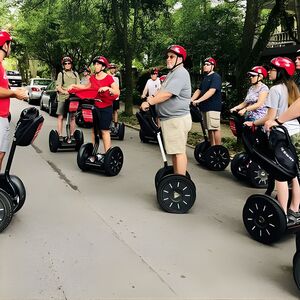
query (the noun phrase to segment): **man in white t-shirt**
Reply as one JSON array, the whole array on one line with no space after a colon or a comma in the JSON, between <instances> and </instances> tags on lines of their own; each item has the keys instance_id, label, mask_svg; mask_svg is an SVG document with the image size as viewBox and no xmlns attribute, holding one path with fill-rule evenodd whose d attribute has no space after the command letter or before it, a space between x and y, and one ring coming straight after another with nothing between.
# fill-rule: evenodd
<instances>
[{"instance_id":1,"label":"man in white t-shirt","mask_svg":"<svg viewBox=\"0 0 300 300\"><path fill-rule=\"evenodd\" d=\"M149 79L148 80L143 91L142 95L142 99L147 97L148 96L154 96L160 88L161 87L161 83L159 78L158 77L158 70L157 68L153 68L151 71L151 78Z\"/></svg>"}]
</instances>

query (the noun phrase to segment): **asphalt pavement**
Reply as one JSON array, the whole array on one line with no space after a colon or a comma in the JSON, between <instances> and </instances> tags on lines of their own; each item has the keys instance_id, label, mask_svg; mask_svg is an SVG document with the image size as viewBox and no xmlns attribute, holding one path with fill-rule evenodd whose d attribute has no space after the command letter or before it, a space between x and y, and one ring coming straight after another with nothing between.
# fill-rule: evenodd
<instances>
[{"instance_id":1,"label":"asphalt pavement","mask_svg":"<svg viewBox=\"0 0 300 300\"><path fill-rule=\"evenodd\" d=\"M27 198L25 205L14 217L10 225L0 236L0 300L65 299L71 300L84 299L294 299L300 298L292 276L292 260L295 250L294 235L287 236L273 246L261 245L249 237L242 222L242 208L248 196L264 190L256 190L234 179L228 168L221 172L209 171L200 167L194 160L193 149L188 148L189 172L197 188L197 200L188 214L181 215L165 213L159 207L156 201L154 178L156 171L163 165L158 145L140 143L137 130L126 128L124 141L113 141L113 145L121 146L125 158L123 168L118 176L110 177L92 172L83 172L76 166L76 152L50 153L48 145L49 130L56 127L56 119L43 112L45 119L43 127L33 146L17 148L11 172L21 178L26 186ZM29 107L26 102L12 100L11 109L13 118L11 124L12 132L22 108ZM90 141L90 129L83 129L85 141Z\"/></svg>"}]
</instances>

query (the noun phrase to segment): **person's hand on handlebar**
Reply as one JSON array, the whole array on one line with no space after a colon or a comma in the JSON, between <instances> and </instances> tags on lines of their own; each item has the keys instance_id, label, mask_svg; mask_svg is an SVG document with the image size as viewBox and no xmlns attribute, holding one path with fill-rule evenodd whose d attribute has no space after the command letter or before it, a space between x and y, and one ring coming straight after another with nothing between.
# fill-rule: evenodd
<instances>
[{"instance_id":1,"label":"person's hand on handlebar","mask_svg":"<svg viewBox=\"0 0 300 300\"><path fill-rule=\"evenodd\" d=\"M245 125L250 127L255 126L254 121L247 121L243 123Z\"/></svg>"},{"instance_id":2,"label":"person's hand on handlebar","mask_svg":"<svg viewBox=\"0 0 300 300\"><path fill-rule=\"evenodd\" d=\"M150 106L150 104L146 101L142 102L142 103L140 107L141 110L145 111L149 110Z\"/></svg>"},{"instance_id":3,"label":"person's hand on handlebar","mask_svg":"<svg viewBox=\"0 0 300 300\"><path fill-rule=\"evenodd\" d=\"M279 124L274 120L267 120L264 125L264 129L267 131L270 131L273 126L278 126Z\"/></svg>"}]
</instances>

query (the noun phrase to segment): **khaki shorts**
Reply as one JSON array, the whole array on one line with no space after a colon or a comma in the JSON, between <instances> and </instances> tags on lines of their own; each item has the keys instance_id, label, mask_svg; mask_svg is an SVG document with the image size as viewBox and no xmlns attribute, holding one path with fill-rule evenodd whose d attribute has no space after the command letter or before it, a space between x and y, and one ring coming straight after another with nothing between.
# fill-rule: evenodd
<instances>
[{"instance_id":1,"label":"khaki shorts","mask_svg":"<svg viewBox=\"0 0 300 300\"><path fill-rule=\"evenodd\" d=\"M204 123L204 127L208 130L220 130L220 114L222 114L218 111L210 111L206 112L202 112L203 119Z\"/></svg>"},{"instance_id":2,"label":"khaki shorts","mask_svg":"<svg viewBox=\"0 0 300 300\"><path fill-rule=\"evenodd\" d=\"M187 141L188 133L191 130L192 124L191 114L187 114L187 115L160 121L163 137L165 147L167 154L180 154L186 152L186 145Z\"/></svg>"},{"instance_id":3,"label":"khaki shorts","mask_svg":"<svg viewBox=\"0 0 300 300\"><path fill-rule=\"evenodd\" d=\"M65 116L66 115L65 108L65 102L61 101L60 100L57 104L57 112L56 110L57 115L61 115Z\"/></svg>"},{"instance_id":4,"label":"khaki shorts","mask_svg":"<svg viewBox=\"0 0 300 300\"><path fill-rule=\"evenodd\" d=\"M6 118L0 117L0 152L8 152L9 148L9 132L10 130L8 118Z\"/></svg>"}]
</instances>

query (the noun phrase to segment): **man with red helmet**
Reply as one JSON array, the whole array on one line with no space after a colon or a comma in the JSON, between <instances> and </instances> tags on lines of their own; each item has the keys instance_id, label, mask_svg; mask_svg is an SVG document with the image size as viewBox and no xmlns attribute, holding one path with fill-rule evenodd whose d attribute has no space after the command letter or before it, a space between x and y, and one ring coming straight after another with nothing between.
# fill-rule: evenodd
<instances>
[{"instance_id":1,"label":"man with red helmet","mask_svg":"<svg viewBox=\"0 0 300 300\"><path fill-rule=\"evenodd\" d=\"M118 130L118 111L120 107L120 102L119 97L113 101L113 113L112 117L113 125L111 129L112 131L117 132ZM117 66L115 63L111 63L108 65L107 74L108 74L112 76L116 84L120 87L120 84L119 77L116 76L117 70Z\"/></svg>"},{"instance_id":2,"label":"man with red helmet","mask_svg":"<svg viewBox=\"0 0 300 300\"><path fill-rule=\"evenodd\" d=\"M248 90L245 100L241 103L229 110L232 112L237 111L240 116L244 116L245 121L253 121L261 118L265 116L267 109L264 105L266 99L269 91L269 88L261 81L268 76L267 70L261 66L254 66L247 74L250 79L251 86Z\"/></svg>"},{"instance_id":3,"label":"man with red helmet","mask_svg":"<svg viewBox=\"0 0 300 300\"><path fill-rule=\"evenodd\" d=\"M142 99L147 97L148 96L154 96L160 88L161 87L161 83L158 77L158 73L159 73L157 68L152 68L150 72L150 74L151 78L147 80L146 84L145 86L141 97Z\"/></svg>"},{"instance_id":4,"label":"man with red helmet","mask_svg":"<svg viewBox=\"0 0 300 300\"><path fill-rule=\"evenodd\" d=\"M93 60L94 70L94 74L91 76L88 84L84 85L79 84L70 86L69 89L78 89L80 90L93 89L98 91L98 95L102 102L95 102L95 106L97 111L98 119L98 128L100 129L103 142L104 150L104 154L111 148L110 126L112 121L113 105L113 101L119 96L120 92L118 84L114 81L113 77L105 72L105 70L109 64L108 60L103 56L96 56ZM96 160L102 161L104 159L104 155L98 155L97 157L90 157L89 159L93 162ZM91 137L94 143L94 136Z\"/></svg>"},{"instance_id":5,"label":"man with red helmet","mask_svg":"<svg viewBox=\"0 0 300 300\"><path fill-rule=\"evenodd\" d=\"M216 67L216 61L213 57L209 57L204 60L204 64L203 69L205 75L198 89L194 93L191 100L194 106L199 103L200 109L203 115L204 125L208 131L210 143L212 145L221 145L221 136L220 117L222 106L222 97L221 92L222 84L220 75L214 71Z\"/></svg>"},{"instance_id":6,"label":"man with red helmet","mask_svg":"<svg viewBox=\"0 0 300 300\"><path fill-rule=\"evenodd\" d=\"M264 125L268 129L270 128L270 124L281 125L286 127L299 157L300 153L300 129L299 122L295 119L283 123L280 116L286 111L287 111L289 106L300 96L299 90L292 77L295 71L295 65L291 59L284 57L275 57L270 61L269 77L274 83L270 90L265 104L268 109L266 116L253 122L245 122L245 124L250 126L255 125ZM289 207L288 206L289 193L288 188L288 183L276 181L275 183L277 191L277 198L280 204L287 215L287 222L292 224L298 222L300 219L299 207L300 203L300 186L297 178L292 179L292 192L291 203Z\"/></svg>"},{"instance_id":7,"label":"man with red helmet","mask_svg":"<svg viewBox=\"0 0 300 300\"><path fill-rule=\"evenodd\" d=\"M16 98L20 100L27 99L28 95L27 91L23 88L14 89L14 90L9 89L9 82L4 68L2 64L3 60L10 55L12 37L7 31L1 30L0 33L0 170L1 168L2 162L6 152L9 150L9 122L8 120L10 104L10 98Z\"/></svg>"},{"instance_id":8,"label":"man with red helmet","mask_svg":"<svg viewBox=\"0 0 300 300\"><path fill-rule=\"evenodd\" d=\"M61 141L63 138L63 119L67 112L66 111L65 102L69 95L68 89L71 84L79 84L80 80L79 76L77 72L73 71L72 66L73 68L73 59L69 56L64 56L61 61L63 68L62 72L59 73L57 77L56 86L58 92L57 121L57 130ZM70 132L72 136L75 131L75 115L76 114L72 113L70 119Z\"/></svg>"},{"instance_id":9,"label":"man with red helmet","mask_svg":"<svg viewBox=\"0 0 300 300\"><path fill-rule=\"evenodd\" d=\"M156 105L157 116L159 118L165 145L166 152L171 155L175 174L185 175L187 168L186 146L188 133L190 131L192 124L189 105L191 96L191 88L190 75L183 65L186 58L186 51L181 45L170 45L167 50L167 67L169 71L166 78L162 84L160 90L153 96L147 97L147 101L142 103L141 109L145 110L149 109L150 105Z\"/></svg>"}]
</instances>

